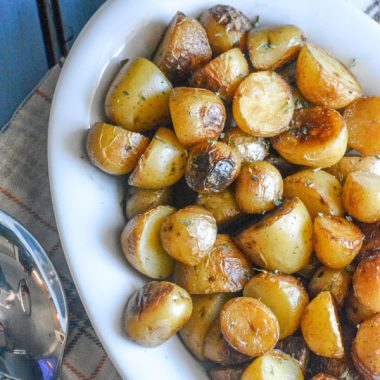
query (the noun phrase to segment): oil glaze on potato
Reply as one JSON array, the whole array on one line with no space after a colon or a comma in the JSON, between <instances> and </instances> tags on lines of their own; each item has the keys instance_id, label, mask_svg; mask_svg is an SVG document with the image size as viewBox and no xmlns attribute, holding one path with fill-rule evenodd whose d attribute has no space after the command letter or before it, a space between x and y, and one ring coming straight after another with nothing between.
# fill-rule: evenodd
<instances>
[{"instance_id":1,"label":"oil glaze on potato","mask_svg":"<svg viewBox=\"0 0 380 380\"><path fill-rule=\"evenodd\" d=\"M298 87L305 98L314 104L338 109L345 107L357 98L361 97L363 92L361 87L355 78L344 65L326 51L313 44L307 43L301 50L298 56L296 74Z\"/></svg>"},{"instance_id":2,"label":"oil glaze on potato","mask_svg":"<svg viewBox=\"0 0 380 380\"><path fill-rule=\"evenodd\" d=\"M278 136L272 139L273 146L282 157L291 162L298 165L303 165L315 168L323 168L331 166L338 162L346 152L348 136L348 132L343 117L336 111L329 108L313 107L296 110L294 116L290 129Z\"/></svg>"},{"instance_id":3,"label":"oil glaze on potato","mask_svg":"<svg viewBox=\"0 0 380 380\"><path fill-rule=\"evenodd\" d=\"M191 316L192 312L192 300L188 293L183 289L173 283L164 281L160 282L153 281L133 293L129 299L124 314L124 326L127 337L133 341L145 347L154 347L163 343L183 327L187 323Z\"/></svg>"},{"instance_id":4,"label":"oil glaze on potato","mask_svg":"<svg viewBox=\"0 0 380 380\"><path fill-rule=\"evenodd\" d=\"M279 338L279 325L277 319L270 309L261 302L255 299L248 297L237 297L227 302L223 307L221 313L221 327L223 335L229 344L234 348L244 354L253 357L257 357L274 348Z\"/></svg>"},{"instance_id":5,"label":"oil glaze on potato","mask_svg":"<svg viewBox=\"0 0 380 380\"><path fill-rule=\"evenodd\" d=\"M122 126L131 131L140 132L148 131L156 128L170 116L169 107L169 94L172 89L172 85L160 70L151 62L144 58L138 58L129 65L125 64L122 68L112 83L105 100L105 109L107 117L115 124Z\"/></svg>"},{"instance_id":6,"label":"oil glaze on potato","mask_svg":"<svg viewBox=\"0 0 380 380\"><path fill-rule=\"evenodd\" d=\"M239 234L236 241L241 250L248 256L253 263L270 271L278 270L289 274L294 273L306 267L310 259L312 252L312 221L308 212L302 201L297 198L292 198L284 203L281 207L267 216L260 222L248 227Z\"/></svg>"},{"instance_id":7,"label":"oil glaze on potato","mask_svg":"<svg viewBox=\"0 0 380 380\"><path fill-rule=\"evenodd\" d=\"M293 115L294 105L292 94L289 86L277 73L269 71L264 71L251 74L240 83L235 93L233 100L233 115L237 124L244 132L254 136L267 137L275 136L285 131L288 127Z\"/></svg>"}]
</instances>

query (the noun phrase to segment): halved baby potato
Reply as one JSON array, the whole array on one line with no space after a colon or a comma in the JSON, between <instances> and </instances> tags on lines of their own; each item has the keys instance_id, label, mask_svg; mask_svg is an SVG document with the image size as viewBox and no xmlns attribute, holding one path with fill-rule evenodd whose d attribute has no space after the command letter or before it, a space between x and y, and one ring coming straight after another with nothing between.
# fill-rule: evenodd
<instances>
[{"instance_id":1,"label":"halved baby potato","mask_svg":"<svg viewBox=\"0 0 380 380\"><path fill-rule=\"evenodd\" d=\"M143 132L155 129L170 117L169 102L169 95L172 89L172 85L169 81L156 65L148 60L140 57L135 60L130 64L126 64L122 67L112 83L106 96L105 105L106 116L114 123L134 132Z\"/></svg>"},{"instance_id":2,"label":"halved baby potato","mask_svg":"<svg viewBox=\"0 0 380 380\"><path fill-rule=\"evenodd\" d=\"M132 267L144 275L156 279L161 279L170 276L174 270L174 259L168 255L162 246L160 236L161 227L166 217L175 211L174 207L166 206L159 206L134 217L128 222L123 231L121 237L121 244L124 255Z\"/></svg>"},{"instance_id":3,"label":"halved baby potato","mask_svg":"<svg viewBox=\"0 0 380 380\"><path fill-rule=\"evenodd\" d=\"M279 324L277 319L271 310L263 303L253 298L247 297L237 297L227 302L223 307L220 315L222 332L224 337L232 347L244 354L253 357L257 357L274 348L279 338Z\"/></svg>"},{"instance_id":4,"label":"halved baby potato","mask_svg":"<svg viewBox=\"0 0 380 380\"><path fill-rule=\"evenodd\" d=\"M312 218L316 217L318 213L331 214L340 216L345 214L344 213L342 198L342 186L338 180L332 175L322 170L315 171L311 169L307 169L298 172L284 179L284 197L292 197L296 196L302 200L306 206Z\"/></svg>"},{"instance_id":5,"label":"halved baby potato","mask_svg":"<svg viewBox=\"0 0 380 380\"><path fill-rule=\"evenodd\" d=\"M278 27L258 29L252 29L248 36L247 45L250 59L254 68L257 70L276 70L288 62L295 59L304 43L305 39L303 31L298 27L291 25L286 25Z\"/></svg>"},{"instance_id":6,"label":"halved baby potato","mask_svg":"<svg viewBox=\"0 0 380 380\"><path fill-rule=\"evenodd\" d=\"M170 186L179 181L184 173L187 160L187 152L180 144L174 132L168 128L161 127L157 131L144 153L140 158L136 167L129 177L129 185L146 189L159 189Z\"/></svg>"},{"instance_id":7,"label":"halved baby potato","mask_svg":"<svg viewBox=\"0 0 380 380\"><path fill-rule=\"evenodd\" d=\"M287 160L298 165L303 165L315 168L323 168L331 166L338 162L342 158L346 151L348 138L348 133L346 125L342 116L336 111L329 108L313 107L300 109L295 111L291 127L288 131L281 134L273 138L272 143L277 152Z\"/></svg>"},{"instance_id":8,"label":"halved baby potato","mask_svg":"<svg viewBox=\"0 0 380 380\"><path fill-rule=\"evenodd\" d=\"M326 51L314 44L308 43L303 46L298 57L296 70L297 84L303 96L311 102L317 105L329 107L337 109L344 108L356 99L362 96L363 91L360 85L356 79L344 65Z\"/></svg>"},{"instance_id":9,"label":"halved baby potato","mask_svg":"<svg viewBox=\"0 0 380 380\"><path fill-rule=\"evenodd\" d=\"M262 137L270 137L278 135L288 129L289 124L292 119L294 110L294 103L291 89L287 83L277 73L270 71L262 71L251 74L240 83L235 93L233 100L233 115L239 128L250 135Z\"/></svg>"},{"instance_id":10,"label":"halved baby potato","mask_svg":"<svg viewBox=\"0 0 380 380\"><path fill-rule=\"evenodd\" d=\"M267 270L272 271L277 270L289 274L294 273L306 267L309 261L313 250L312 243L312 233L313 227L311 218L305 206L301 200L295 197L284 202L281 207L272 212L259 222L248 227L237 236L236 241L241 250L246 254L253 263Z\"/></svg>"},{"instance_id":11,"label":"halved baby potato","mask_svg":"<svg viewBox=\"0 0 380 380\"><path fill-rule=\"evenodd\" d=\"M98 122L91 126L86 137L86 150L90 160L97 167L109 174L118 175L123 175L132 171L135 167L140 156L142 155L149 143L149 139L138 133L129 131L123 128L105 123Z\"/></svg>"}]
</instances>

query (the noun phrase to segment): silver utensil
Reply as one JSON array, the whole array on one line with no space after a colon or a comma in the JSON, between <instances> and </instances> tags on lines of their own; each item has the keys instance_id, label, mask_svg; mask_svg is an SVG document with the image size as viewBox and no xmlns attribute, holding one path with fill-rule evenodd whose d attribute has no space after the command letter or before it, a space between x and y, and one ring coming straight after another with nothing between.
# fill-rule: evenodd
<instances>
[{"instance_id":1,"label":"silver utensil","mask_svg":"<svg viewBox=\"0 0 380 380\"><path fill-rule=\"evenodd\" d=\"M33 236L18 222L6 213L0 210L0 379L31 380L54 380L59 378L61 370L62 358L68 330L68 318L66 301L62 286L55 270L43 249Z\"/></svg>"}]
</instances>

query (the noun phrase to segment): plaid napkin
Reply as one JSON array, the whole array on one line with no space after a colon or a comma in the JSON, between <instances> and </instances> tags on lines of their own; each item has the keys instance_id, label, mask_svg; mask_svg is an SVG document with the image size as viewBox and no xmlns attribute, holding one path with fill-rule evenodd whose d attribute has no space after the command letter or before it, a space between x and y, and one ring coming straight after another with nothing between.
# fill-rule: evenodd
<instances>
[{"instance_id":1,"label":"plaid napkin","mask_svg":"<svg viewBox=\"0 0 380 380\"><path fill-rule=\"evenodd\" d=\"M0 134L0 208L8 212L24 224L39 241L45 249L55 266L59 274L66 292L70 314L69 336L63 362L63 378L69 380L115 380L120 378L98 339L88 319L74 286L63 255L52 209L49 189L47 163L46 159L47 133L50 106L56 82L62 66L58 65L49 71L38 86L20 106L11 120L2 130ZM347 0L378 21L380 20L380 0Z\"/></svg>"}]
</instances>

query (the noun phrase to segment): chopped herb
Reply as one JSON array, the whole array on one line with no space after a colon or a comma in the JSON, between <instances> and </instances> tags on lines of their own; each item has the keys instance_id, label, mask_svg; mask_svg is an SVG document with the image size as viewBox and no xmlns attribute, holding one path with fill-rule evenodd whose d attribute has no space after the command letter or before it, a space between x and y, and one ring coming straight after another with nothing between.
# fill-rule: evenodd
<instances>
[{"instance_id":1,"label":"chopped herb","mask_svg":"<svg viewBox=\"0 0 380 380\"><path fill-rule=\"evenodd\" d=\"M358 62L359 61L355 58L353 58L350 63L349 66L349 68L352 68L356 66Z\"/></svg>"},{"instance_id":2,"label":"chopped herb","mask_svg":"<svg viewBox=\"0 0 380 380\"><path fill-rule=\"evenodd\" d=\"M375 157L380 160L380 155L376 155Z\"/></svg>"},{"instance_id":3,"label":"chopped herb","mask_svg":"<svg viewBox=\"0 0 380 380\"><path fill-rule=\"evenodd\" d=\"M275 199L274 202L275 206L280 206L282 202L282 200L280 197L279 199Z\"/></svg>"},{"instance_id":4,"label":"chopped herb","mask_svg":"<svg viewBox=\"0 0 380 380\"><path fill-rule=\"evenodd\" d=\"M346 217L345 215L346 220L350 222L354 221L353 220L351 216L347 215Z\"/></svg>"},{"instance_id":5,"label":"chopped herb","mask_svg":"<svg viewBox=\"0 0 380 380\"><path fill-rule=\"evenodd\" d=\"M312 185L312 181L311 180L307 180L306 182L305 180L305 185L306 187L310 187Z\"/></svg>"},{"instance_id":6,"label":"chopped herb","mask_svg":"<svg viewBox=\"0 0 380 380\"><path fill-rule=\"evenodd\" d=\"M305 127L303 127L302 130L302 134L307 135L308 133L308 129Z\"/></svg>"},{"instance_id":7,"label":"chopped herb","mask_svg":"<svg viewBox=\"0 0 380 380\"><path fill-rule=\"evenodd\" d=\"M342 379L346 379L348 376L350 371L348 367L346 367L344 371L340 376L339 378Z\"/></svg>"},{"instance_id":8,"label":"chopped herb","mask_svg":"<svg viewBox=\"0 0 380 380\"><path fill-rule=\"evenodd\" d=\"M261 48L269 49L273 49L277 47L277 45L273 44L272 44L269 42L265 42L261 44L255 49L257 50Z\"/></svg>"},{"instance_id":9,"label":"chopped herb","mask_svg":"<svg viewBox=\"0 0 380 380\"><path fill-rule=\"evenodd\" d=\"M252 180L256 180L255 181L259 179L257 175L255 174L254 174L251 176Z\"/></svg>"},{"instance_id":10,"label":"chopped herb","mask_svg":"<svg viewBox=\"0 0 380 380\"><path fill-rule=\"evenodd\" d=\"M125 59L120 61L120 65L123 66L129 62L131 60L128 58Z\"/></svg>"},{"instance_id":11,"label":"chopped herb","mask_svg":"<svg viewBox=\"0 0 380 380\"><path fill-rule=\"evenodd\" d=\"M299 109L303 107L303 104L301 100L300 99L296 99L295 102L295 108L298 109Z\"/></svg>"},{"instance_id":12,"label":"chopped herb","mask_svg":"<svg viewBox=\"0 0 380 380\"><path fill-rule=\"evenodd\" d=\"M128 93L130 92L126 91L121 92L123 93L123 95L127 96L130 94Z\"/></svg>"},{"instance_id":13,"label":"chopped herb","mask_svg":"<svg viewBox=\"0 0 380 380\"><path fill-rule=\"evenodd\" d=\"M220 139L223 139L225 137L225 133L224 132L220 135Z\"/></svg>"},{"instance_id":14,"label":"chopped herb","mask_svg":"<svg viewBox=\"0 0 380 380\"><path fill-rule=\"evenodd\" d=\"M286 103L284 106L284 112L286 113L291 111L293 107L294 106L290 103Z\"/></svg>"},{"instance_id":15,"label":"chopped herb","mask_svg":"<svg viewBox=\"0 0 380 380\"><path fill-rule=\"evenodd\" d=\"M265 269L253 267L254 270L260 272L264 273L268 273L269 272L265 270Z\"/></svg>"},{"instance_id":16,"label":"chopped herb","mask_svg":"<svg viewBox=\"0 0 380 380\"><path fill-rule=\"evenodd\" d=\"M321 170L321 168L315 168L314 167L313 172L317 172Z\"/></svg>"},{"instance_id":17,"label":"chopped herb","mask_svg":"<svg viewBox=\"0 0 380 380\"><path fill-rule=\"evenodd\" d=\"M214 140L209 140L208 142L211 146L215 146L217 142Z\"/></svg>"},{"instance_id":18,"label":"chopped herb","mask_svg":"<svg viewBox=\"0 0 380 380\"><path fill-rule=\"evenodd\" d=\"M259 27L260 23L260 16L258 15L254 21L253 20L253 24L252 22L254 28L255 28Z\"/></svg>"},{"instance_id":19,"label":"chopped herb","mask_svg":"<svg viewBox=\"0 0 380 380\"><path fill-rule=\"evenodd\" d=\"M181 220L181 223L186 226L188 226L192 224L192 222L193 221L189 220L184 219L186 220Z\"/></svg>"},{"instance_id":20,"label":"chopped herb","mask_svg":"<svg viewBox=\"0 0 380 380\"><path fill-rule=\"evenodd\" d=\"M191 111L188 111L188 114L189 118L192 118L192 114Z\"/></svg>"},{"instance_id":21,"label":"chopped herb","mask_svg":"<svg viewBox=\"0 0 380 380\"><path fill-rule=\"evenodd\" d=\"M145 96L141 93L139 95L142 100L145 101L146 100Z\"/></svg>"},{"instance_id":22,"label":"chopped herb","mask_svg":"<svg viewBox=\"0 0 380 380\"><path fill-rule=\"evenodd\" d=\"M246 74L240 73L238 76L241 78L245 78L248 76Z\"/></svg>"}]
</instances>

